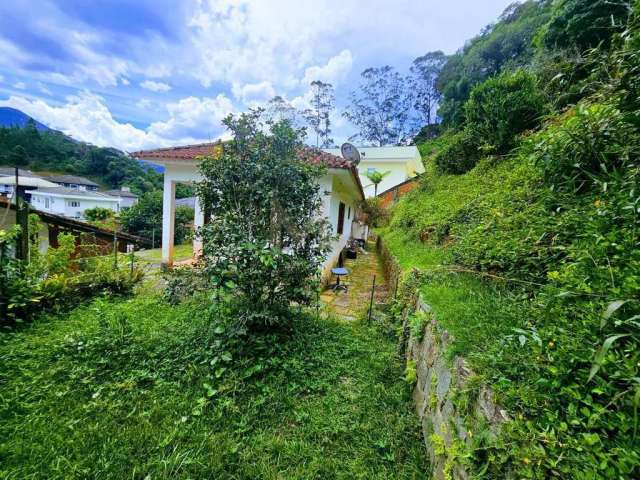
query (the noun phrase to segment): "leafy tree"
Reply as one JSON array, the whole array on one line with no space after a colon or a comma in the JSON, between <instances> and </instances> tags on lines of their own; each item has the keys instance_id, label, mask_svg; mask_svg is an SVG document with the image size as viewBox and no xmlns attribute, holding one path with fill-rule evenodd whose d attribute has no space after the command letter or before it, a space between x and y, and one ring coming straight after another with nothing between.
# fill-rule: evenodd
<instances>
[{"instance_id":1,"label":"leafy tree","mask_svg":"<svg viewBox=\"0 0 640 480\"><path fill-rule=\"evenodd\" d=\"M368 68L361 73L362 81L359 91L350 93L350 102L343 116L353 123L359 131L357 137L366 142L370 142L379 146L400 144L406 140L410 134L408 122L409 100L404 79L390 65L377 68Z\"/></svg>"},{"instance_id":2,"label":"leafy tree","mask_svg":"<svg viewBox=\"0 0 640 480\"><path fill-rule=\"evenodd\" d=\"M539 30L550 18L550 3L529 0L521 4L515 3L509 6L501 16L498 23L486 27L480 35L468 42L462 50L449 58L438 77L437 86L442 95L439 112L444 125L448 127L460 127L464 121L463 103L468 99L473 87L490 77L505 70L512 70L529 64L536 53L533 40Z\"/></svg>"},{"instance_id":3,"label":"leafy tree","mask_svg":"<svg viewBox=\"0 0 640 480\"><path fill-rule=\"evenodd\" d=\"M381 172L379 171L375 171L371 172L367 172L366 177L371 181L374 186L374 196L377 196L378 185L380 184L385 177L391 173L390 171Z\"/></svg>"},{"instance_id":4,"label":"leafy tree","mask_svg":"<svg viewBox=\"0 0 640 480\"><path fill-rule=\"evenodd\" d=\"M312 107L303 111L303 116L316 134L316 147L328 148L334 144L333 139L330 138L331 128L330 114L334 109L335 98L332 84L316 80L311 83L313 97L311 103Z\"/></svg>"},{"instance_id":5,"label":"leafy tree","mask_svg":"<svg viewBox=\"0 0 640 480\"><path fill-rule=\"evenodd\" d=\"M276 123L282 121L286 121L295 126L298 122L298 111L285 99L282 96L278 95L272 98L267 104L265 109L262 114L268 123Z\"/></svg>"},{"instance_id":6,"label":"leafy tree","mask_svg":"<svg viewBox=\"0 0 640 480\"><path fill-rule=\"evenodd\" d=\"M581 51L595 47L602 42L606 45L610 44L613 34L624 30L632 10L632 0L564 0L557 3L553 17L547 26L543 38L543 42L546 47L552 49L576 48Z\"/></svg>"},{"instance_id":7,"label":"leafy tree","mask_svg":"<svg viewBox=\"0 0 640 480\"><path fill-rule=\"evenodd\" d=\"M441 51L433 51L415 59L410 69L410 76L408 80L408 84L410 88L412 100L412 105L418 116L419 127L427 126L436 123L436 109L441 98L441 94L437 87L437 80L441 70L447 61L447 56Z\"/></svg>"},{"instance_id":8,"label":"leafy tree","mask_svg":"<svg viewBox=\"0 0 640 480\"><path fill-rule=\"evenodd\" d=\"M265 126L259 121L261 111L254 111L236 117L230 116L223 122L234 135L234 140L225 145L222 154L216 158L205 159L201 164L203 179L197 186L198 196L212 213L211 221L201 229L204 246L204 268L214 283L224 289L231 289L239 305L238 320L243 325L266 326L282 322L291 317L288 313L290 303L307 304L314 298L317 274L327 251L329 232L327 222L319 216L322 201L317 180L325 168L299 160L305 130L296 130L286 121L272 123L265 134Z\"/></svg>"},{"instance_id":9,"label":"leafy tree","mask_svg":"<svg viewBox=\"0 0 640 480\"><path fill-rule=\"evenodd\" d=\"M136 204L121 213L121 220L123 229L127 232L150 239L155 238L157 245L162 233L162 208L163 203L161 191L153 191L143 195ZM177 206L175 214L175 226L174 241L177 245L183 243L186 238L189 231L188 224L192 222L194 217L194 210L185 206Z\"/></svg>"}]
</instances>

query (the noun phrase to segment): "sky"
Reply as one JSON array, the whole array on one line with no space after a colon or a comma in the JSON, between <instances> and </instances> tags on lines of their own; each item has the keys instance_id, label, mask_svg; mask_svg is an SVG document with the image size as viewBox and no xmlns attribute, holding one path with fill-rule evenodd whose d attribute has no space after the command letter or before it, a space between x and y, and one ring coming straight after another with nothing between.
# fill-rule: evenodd
<instances>
[{"instance_id":1,"label":"sky","mask_svg":"<svg viewBox=\"0 0 640 480\"><path fill-rule=\"evenodd\" d=\"M216 140L227 135L221 122L226 115L245 111L280 95L302 110L309 102L311 80L331 82L336 90L336 111L333 116L333 137L339 144L355 132L353 128L341 115L350 92L358 87L360 74L365 68L390 65L405 75L413 59L430 51L441 50L451 55L485 26L494 21L513 0L107 0L16 0L0 2L0 105L17 108L45 124L80 140L127 151Z\"/></svg>"}]
</instances>

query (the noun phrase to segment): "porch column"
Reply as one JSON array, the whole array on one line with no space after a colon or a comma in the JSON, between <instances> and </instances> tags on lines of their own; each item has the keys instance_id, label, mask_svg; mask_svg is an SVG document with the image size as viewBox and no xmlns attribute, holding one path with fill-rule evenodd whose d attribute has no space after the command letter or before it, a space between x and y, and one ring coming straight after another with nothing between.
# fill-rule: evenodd
<instances>
[{"instance_id":1,"label":"porch column","mask_svg":"<svg viewBox=\"0 0 640 480\"><path fill-rule=\"evenodd\" d=\"M200 257L202 254L202 250L203 244L202 239L198 234L197 236L197 232L204 224L204 210L201 205L200 200L197 195L195 199L194 212L194 226L195 234L193 240L193 257L196 258Z\"/></svg>"},{"instance_id":2,"label":"porch column","mask_svg":"<svg viewBox=\"0 0 640 480\"><path fill-rule=\"evenodd\" d=\"M172 267L174 258L174 243L175 221L175 182L169 176L168 172L165 170L164 178L163 197L162 237L162 264L166 267Z\"/></svg>"}]
</instances>

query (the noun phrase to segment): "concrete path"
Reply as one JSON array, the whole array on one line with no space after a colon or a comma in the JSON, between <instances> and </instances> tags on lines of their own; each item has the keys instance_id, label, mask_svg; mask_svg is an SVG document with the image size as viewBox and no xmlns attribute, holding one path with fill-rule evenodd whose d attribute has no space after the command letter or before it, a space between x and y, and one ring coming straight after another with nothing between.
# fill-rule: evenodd
<instances>
[{"instance_id":1,"label":"concrete path","mask_svg":"<svg viewBox=\"0 0 640 480\"><path fill-rule=\"evenodd\" d=\"M365 252L358 252L357 259L346 259L344 265L350 272L345 281L348 286L347 292L342 290L334 291L330 288L323 291L320 297L322 311L327 314L333 314L348 320L352 320L366 315L370 301L374 274L376 279L374 302L379 303L385 300L388 292L381 265L375 247L375 242L369 241L365 248ZM331 282L336 282L334 277Z\"/></svg>"}]
</instances>

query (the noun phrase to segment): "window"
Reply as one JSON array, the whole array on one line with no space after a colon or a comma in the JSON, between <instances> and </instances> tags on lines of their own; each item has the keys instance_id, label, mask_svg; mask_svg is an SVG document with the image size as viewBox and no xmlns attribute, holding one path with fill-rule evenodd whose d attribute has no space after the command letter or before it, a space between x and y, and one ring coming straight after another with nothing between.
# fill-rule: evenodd
<instances>
[{"instance_id":1,"label":"window","mask_svg":"<svg viewBox=\"0 0 640 480\"><path fill-rule=\"evenodd\" d=\"M80 202L78 201L69 201L69 206L72 207L80 207Z\"/></svg>"},{"instance_id":2,"label":"window","mask_svg":"<svg viewBox=\"0 0 640 480\"><path fill-rule=\"evenodd\" d=\"M343 233L344 227L345 205L344 203L340 202L339 206L338 215L337 234L340 235Z\"/></svg>"},{"instance_id":3,"label":"window","mask_svg":"<svg viewBox=\"0 0 640 480\"><path fill-rule=\"evenodd\" d=\"M50 199L47 197L46 196L44 200L45 202L45 208L49 208L50 206Z\"/></svg>"}]
</instances>

